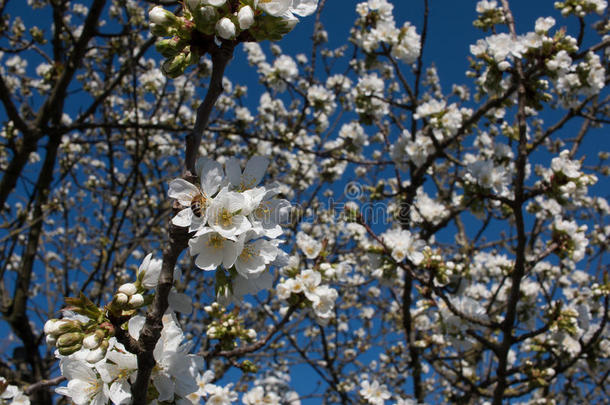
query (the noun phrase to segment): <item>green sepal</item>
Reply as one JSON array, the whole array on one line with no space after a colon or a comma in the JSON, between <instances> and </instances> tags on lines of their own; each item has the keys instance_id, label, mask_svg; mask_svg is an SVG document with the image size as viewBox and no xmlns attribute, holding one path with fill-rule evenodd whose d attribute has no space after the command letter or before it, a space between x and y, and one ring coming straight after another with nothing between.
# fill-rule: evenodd
<instances>
[{"instance_id":1,"label":"green sepal","mask_svg":"<svg viewBox=\"0 0 610 405\"><path fill-rule=\"evenodd\" d=\"M88 317L95 320L99 318L102 314L102 311L87 297L81 292L78 297L66 297L65 302L67 305L66 309Z\"/></svg>"}]
</instances>

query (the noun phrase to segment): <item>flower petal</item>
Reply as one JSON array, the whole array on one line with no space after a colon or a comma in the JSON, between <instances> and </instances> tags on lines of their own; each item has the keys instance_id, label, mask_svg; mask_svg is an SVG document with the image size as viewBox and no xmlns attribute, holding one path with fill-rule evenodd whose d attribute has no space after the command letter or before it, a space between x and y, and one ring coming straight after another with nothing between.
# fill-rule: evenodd
<instances>
[{"instance_id":1,"label":"flower petal","mask_svg":"<svg viewBox=\"0 0 610 405\"><path fill-rule=\"evenodd\" d=\"M199 189L191 183L183 179L173 179L169 184L168 196L178 200L182 206L190 206L191 201L193 197L199 193Z\"/></svg>"},{"instance_id":2,"label":"flower petal","mask_svg":"<svg viewBox=\"0 0 610 405\"><path fill-rule=\"evenodd\" d=\"M269 14L276 17L281 15L291 7L292 0L267 0L264 2L259 2L258 7Z\"/></svg>"},{"instance_id":3,"label":"flower petal","mask_svg":"<svg viewBox=\"0 0 610 405\"><path fill-rule=\"evenodd\" d=\"M134 316L129 320L128 324L128 328L129 334L136 340L140 339L139 338L140 332L142 329L144 325L145 321L145 317L143 316Z\"/></svg>"},{"instance_id":4,"label":"flower petal","mask_svg":"<svg viewBox=\"0 0 610 405\"><path fill-rule=\"evenodd\" d=\"M174 384L171 379L171 378L161 373L158 373L152 377L153 383L159 394L158 401L172 401L174 397Z\"/></svg>"},{"instance_id":5,"label":"flower petal","mask_svg":"<svg viewBox=\"0 0 610 405\"><path fill-rule=\"evenodd\" d=\"M182 210L178 212L176 216L172 218L172 223L177 226L182 227L189 227L191 224L193 215L192 211L190 207Z\"/></svg>"},{"instance_id":6,"label":"flower petal","mask_svg":"<svg viewBox=\"0 0 610 405\"><path fill-rule=\"evenodd\" d=\"M212 196L218 191L224 180L224 172L222 166L217 162L208 158L200 158L198 162L199 171L198 172L200 177L202 190L208 198Z\"/></svg>"},{"instance_id":7,"label":"flower petal","mask_svg":"<svg viewBox=\"0 0 610 405\"><path fill-rule=\"evenodd\" d=\"M293 13L303 17L310 15L315 12L318 5L318 0L293 0L291 10Z\"/></svg>"},{"instance_id":8,"label":"flower petal","mask_svg":"<svg viewBox=\"0 0 610 405\"><path fill-rule=\"evenodd\" d=\"M238 159L231 157L226 161L225 166L225 171L228 179L231 184L236 187L240 186L241 178L241 172L240 163Z\"/></svg>"},{"instance_id":9,"label":"flower petal","mask_svg":"<svg viewBox=\"0 0 610 405\"><path fill-rule=\"evenodd\" d=\"M188 295L176 292L173 288L169 294L168 299L170 307L176 312L186 314L190 314L192 310L192 300Z\"/></svg>"},{"instance_id":10,"label":"flower petal","mask_svg":"<svg viewBox=\"0 0 610 405\"><path fill-rule=\"evenodd\" d=\"M249 189L255 187L262 179L267 169L269 163L269 159L261 156L252 156L248 161L242 177L243 177L242 182L245 189Z\"/></svg>"}]
</instances>

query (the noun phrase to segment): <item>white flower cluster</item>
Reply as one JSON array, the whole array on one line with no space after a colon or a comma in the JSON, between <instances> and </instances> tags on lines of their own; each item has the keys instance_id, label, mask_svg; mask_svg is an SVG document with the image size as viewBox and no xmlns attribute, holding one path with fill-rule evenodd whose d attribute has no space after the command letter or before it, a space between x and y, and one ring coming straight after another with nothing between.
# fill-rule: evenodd
<instances>
[{"instance_id":1,"label":"white flower cluster","mask_svg":"<svg viewBox=\"0 0 610 405\"><path fill-rule=\"evenodd\" d=\"M17 386L8 384L8 383L4 377L0 377L0 404L23 405L30 405L30 400L28 396Z\"/></svg>"},{"instance_id":2,"label":"white flower cluster","mask_svg":"<svg viewBox=\"0 0 610 405\"><path fill-rule=\"evenodd\" d=\"M470 50L473 55L481 59L489 66L483 73L477 82L482 85L485 91L494 93L501 89L506 89L508 85L508 80L502 80L502 72L509 70L512 66L514 59L519 59L529 56L536 58L549 56L545 52L555 44L557 49L575 49L576 43L575 39L564 34L552 36L548 32L555 24L555 20L551 17L540 18L535 22L535 31L513 38L509 33L501 33L490 36L484 39L479 39L476 44L470 46ZM501 10L495 10L500 13L491 19L498 17L494 22L497 23L504 18Z\"/></svg>"},{"instance_id":3,"label":"white flower cluster","mask_svg":"<svg viewBox=\"0 0 610 405\"><path fill-rule=\"evenodd\" d=\"M427 159L434 151L434 145L431 139L418 131L414 140L411 135L411 134L408 130L404 130L401 135L391 148L391 155L394 161L401 170L407 170L408 166L405 164L408 162L412 162L415 166L419 167L424 164Z\"/></svg>"},{"instance_id":4,"label":"white flower cluster","mask_svg":"<svg viewBox=\"0 0 610 405\"><path fill-rule=\"evenodd\" d=\"M594 12L602 16L607 6L607 0L567 0L565 1L559 1L555 2L555 8L559 9L564 16L568 15L573 14L579 17L584 17L588 13Z\"/></svg>"},{"instance_id":5,"label":"white flower cluster","mask_svg":"<svg viewBox=\"0 0 610 405\"><path fill-rule=\"evenodd\" d=\"M426 245L423 240L419 239L408 230L398 229L390 229L381 235L383 241L388 247L392 249L391 255L394 260L399 263L408 258L413 264L418 265L423 261L424 257L423 251Z\"/></svg>"},{"instance_id":6,"label":"white flower cluster","mask_svg":"<svg viewBox=\"0 0 610 405\"><path fill-rule=\"evenodd\" d=\"M190 402L185 403L185 405L200 404L201 399L206 399L206 404L225 405L229 405L238 399L238 394L232 390L232 384L229 384L223 387L210 383L215 379L214 371L208 370L203 374L198 374L196 379L198 390L188 395L187 398Z\"/></svg>"},{"instance_id":7,"label":"white flower cluster","mask_svg":"<svg viewBox=\"0 0 610 405\"><path fill-rule=\"evenodd\" d=\"M209 39L213 38L243 42L240 35L248 31L247 38L253 38L257 41L268 40L278 40L294 28L299 19L295 15L306 16L312 14L317 7L318 0L257 0L253 2L238 4L236 10L225 0L186 0L183 16L177 16L160 6L155 6L149 13L151 31L154 35L168 38L157 40L156 49L166 58L162 68L164 74L173 78L182 75L188 66L199 62L200 52L197 45L193 42L193 38L203 35Z\"/></svg>"},{"instance_id":8,"label":"white flower cluster","mask_svg":"<svg viewBox=\"0 0 610 405\"><path fill-rule=\"evenodd\" d=\"M509 191L507 186L510 184L511 178L510 174L503 165L497 165L491 160L476 160L473 162L469 163L467 167L468 171L466 174L465 179L470 182L476 184L485 189L490 189L499 195L504 196L508 196Z\"/></svg>"},{"instance_id":9,"label":"white flower cluster","mask_svg":"<svg viewBox=\"0 0 610 405\"><path fill-rule=\"evenodd\" d=\"M273 65L269 65L267 62L263 61L257 64L258 71L265 83L269 85L273 89L279 92L284 92L287 87L287 83L291 83L298 77L299 73L297 65L293 58L287 55L281 55L275 59ZM257 46L260 50L260 45L254 43L249 45L248 49L256 49Z\"/></svg>"},{"instance_id":10,"label":"white flower cluster","mask_svg":"<svg viewBox=\"0 0 610 405\"><path fill-rule=\"evenodd\" d=\"M255 16L263 11L271 16L281 18L291 29L298 21L294 14L301 16L307 16L313 13L317 7L317 0L258 0L254 2L254 9L249 5L242 5L237 12L222 16L226 0L187 0L186 4L195 21L203 26L214 22L215 34L224 39L234 39L240 30L247 30L255 24ZM158 5L151 10L150 17L152 23L159 26L170 25L174 22L175 16Z\"/></svg>"},{"instance_id":11,"label":"white flower cluster","mask_svg":"<svg viewBox=\"0 0 610 405\"><path fill-rule=\"evenodd\" d=\"M64 312L64 319L50 319L43 325L47 344L55 346L59 355L64 356L74 356L93 365L105 359L114 339L115 328L106 320L107 313L97 308L93 309L94 304L83 298L74 303L76 309ZM130 313L144 305L146 300L145 293L157 286L162 264L161 260L152 259L152 254L148 254L138 269L137 280L133 283L125 283L120 285L109 306L103 308L113 314L126 312ZM168 298L171 310L187 314L191 312L192 308L191 300L186 294L178 293L173 286ZM180 279L180 271L176 268L174 272L174 279Z\"/></svg>"},{"instance_id":12,"label":"white flower cluster","mask_svg":"<svg viewBox=\"0 0 610 405\"><path fill-rule=\"evenodd\" d=\"M545 183L549 185L549 192L553 198L557 199L560 204L564 205L569 204L570 206L589 203L588 190L588 186L596 183L598 179L595 175L590 174L586 174L581 171L581 165L580 161L570 159L570 153L567 149L560 152L559 156L552 159L550 170L539 168Z\"/></svg>"},{"instance_id":13,"label":"white flower cluster","mask_svg":"<svg viewBox=\"0 0 610 405\"><path fill-rule=\"evenodd\" d=\"M280 17L289 20L297 19L294 14L301 16L307 16L313 13L317 7L318 0L255 0L256 8L260 9L273 16Z\"/></svg>"},{"instance_id":14,"label":"white flower cluster","mask_svg":"<svg viewBox=\"0 0 610 405\"><path fill-rule=\"evenodd\" d=\"M279 299L288 299L293 294L303 294L307 300L311 302L316 317L323 322L329 319L333 316L334 303L338 296L337 291L327 285L321 285L322 275L318 271L311 269L307 269L294 276L281 281L276 288Z\"/></svg>"},{"instance_id":15,"label":"white flower cluster","mask_svg":"<svg viewBox=\"0 0 610 405\"><path fill-rule=\"evenodd\" d=\"M425 221L427 221L433 224L439 224L448 213L447 207L443 204L434 199L430 198L421 186L417 191L417 194L413 206L410 211L410 217L413 222L418 223Z\"/></svg>"},{"instance_id":16,"label":"white flower cluster","mask_svg":"<svg viewBox=\"0 0 610 405\"><path fill-rule=\"evenodd\" d=\"M290 388L290 375L278 369L274 369L265 373L264 377L254 381L254 388L249 391L243 396L242 401L244 405L278 405L282 404L299 405L301 404L298 394Z\"/></svg>"},{"instance_id":17,"label":"white flower cluster","mask_svg":"<svg viewBox=\"0 0 610 405\"><path fill-rule=\"evenodd\" d=\"M69 397L74 404L79 405L91 404L96 405L106 405L110 400L112 404L125 404L131 401L131 385L135 380L138 368L136 355L127 351L114 337L109 340L110 345L104 358L93 364L85 359L80 351L68 356L56 355L60 360L61 373L68 381L68 385L55 389L58 394ZM190 344L183 344L184 336L173 314L168 313L163 316L163 327L160 338L156 345L153 353L157 365L152 372L151 381L157 393L157 402L165 401L179 405L190 405L191 401L186 396L198 391L197 370L203 367L203 358L188 353L191 348ZM135 316L128 323L128 332L134 339L138 338L145 321L143 316Z\"/></svg>"},{"instance_id":18,"label":"white flower cluster","mask_svg":"<svg viewBox=\"0 0 610 405\"><path fill-rule=\"evenodd\" d=\"M481 0L477 3L476 8L476 12L482 14L491 11L496 10L498 5L497 1L493 0Z\"/></svg>"},{"instance_id":19,"label":"white flower cluster","mask_svg":"<svg viewBox=\"0 0 610 405\"><path fill-rule=\"evenodd\" d=\"M477 18L473 23L474 26L485 31L495 28L496 25L505 23L506 19L503 8L498 6L498 2L495 0L481 0L476 5L476 12L479 14Z\"/></svg>"},{"instance_id":20,"label":"white flower cluster","mask_svg":"<svg viewBox=\"0 0 610 405\"><path fill-rule=\"evenodd\" d=\"M470 51L474 56L481 57L488 55L497 63L500 70L507 70L511 65L509 61L515 58L521 58L523 53L526 49L523 43L524 41L524 37L518 37L517 39L513 39L510 34L506 33L495 34L484 39L479 39L476 44L470 46Z\"/></svg>"},{"instance_id":21,"label":"white flower cluster","mask_svg":"<svg viewBox=\"0 0 610 405\"><path fill-rule=\"evenodd\" d=\"M309 259L313 259L317 258L320 253L322 249L322 243L316 240L312 237L304 232L297 232L296 239L296 243L299 248L305 255Z\"/></svg>"},{"instance_id":22,"label":"white flower cluster","mask_svg":"<svg viewBox=\"0 0 610 405\"><path fill-rule=\"evenodd\" d=\"M194 235L189 242L190 254L195 257L195 264L200 268L206 270L215 270L222 265L226 270L235 269L238 276L245 280L256 280L264 273L268 266L283 255L278 245L281 241L277 239L283 232L280 224L284 222L289 214L290 206L288 201L276 198L279 193L279 185L257 187L263 176L268 165L268 159L256 156L248 160L243 174L238 160L234 158L226 160L224 171L221 164L208 158L200 158L196 164L200 182L198 186L181 179L174 179L169 186L169 196L178 200L183 208L172 220L175 225L189 228Z\"/></svg>"},{"instance_id":23,"label":"white flower cluster","mask_svg":"<svg viewBox=\"0 0 610 405\"><path fill-rule=\"evenodd\" d=\"M454 103L447 106L444 100L432 99L419 105L416 109L414 116L417 119L427 118L430 126L433 128L433 133L438 140L442 140L447 136L451 136L455 134L462 125L463 120L472 115L472 110L464 107L460 108Z\"/></svg>"},{"instance_id":24,"label":"white flower cluster","mask_svg":"<svg viewBox=\"0 0 610 405\"><path fill-rule=\"evenodd\" d=\"M417 107L414 115L414 119L426 119L431 129L432 135L440 142L451 136L455 135L462 125L463 120L472 114L472 110L467 108L459 108L454 102L448 106L444 100L431 99L431 100L424 102ZM415 166L420 167L424 164L429 156L433 154L435 150L433 141L430 136L418 131L414 138L408 130L403 130L402 134L392 146L391 151L391 155L394 161L402 171L408 169L405 163L412 162Z\"/></svg>"},{"instance_id":25,"label":"white flower cluster","mask_svg":"<svg viewBox=\"0 0 610 405\"><path fill-rule=\"evenodd\" d=\"M470 46L471 53L499 71L503 72L511 68L514 59L543 57L550 76L560 97L561 104L566 107L573 107L577 102L577 96L590 96L598 93L605 87L605 70L598 55L591 52L587 54L585 60L577 64L573 64L569 53L578 51L577 40L561 31L551 35L549 31L556 24L553 17L541 17L536 20L534 31L514 38L509 33L500 33L478 40L476 44ZM502 74L493 73L487 68L477 82L490 92L496 91L500 87L506 88L507 81L501 81ZM572 4L565 6L589 10L596 9L591 4L583 7ZM547 89L548 83L544 81L540 83L541 89ZM565 2L567 3L587 3L579 0ZM603 5L599 4L599 8L605 9L605 1Z\"/></svg>"},{"instance_id":26,"label":"white flower cluster","mask_svg":"<svg viewBox=\"0 0 610 405\"><path fill-rule=\"evenodd\" d=\"M578 101L577 96L581 95L587 97L599 93L605 86L605 70L601 62L599 55L592 53L588 53L585 60L577 64L572 64L572 60L565 50L561 50L551 59L546 64L547 68L556 74L554 81L557 91L560 95L560 101L564 106L569 107L576 105Z\"/></svg>"},{"instance_id":27,"label":"white flower cluster","mask_svg":"<svg viewBox=\"0 0 610 405\"><path fill-rule=\"evenodd\" d=\"M565 220L560 216L556 216L553 225L553 239L559 244L560 256L568 256L572 261L577 262L583 259L585 254L585 249L589 242L585 234L587 227L586 225L579 226L573 221Z\"/></svg>"},{"instance_id":28,"label":"white flower cluster","mask_svg":"<svg viewBox=\"0 0 610 405\"><path fill-rule=\"evenodd\" d=\"M397 28L392 13L393 9L393 5L386 0L370 0L367 2L359 3L356 7L356 11L360 15L360 19L356 24L362 26L361 30L355 29L352 33L354 42L366 52L371 53L375 51L381 44L385 44L391 47L391 55L396 58L408 64L415 62L420 55L421 47L420 37L417 33L415 27L406 21L402 28ZM370 18L374 18L374 22L370 28L369 25Z\"/></svg>"},{"instance_id":29,"label":"white flower cluster","mask_svg":"<svg viewBox=\"0 0 610 405\"><path fill-rule=\"evenodd\" d=\"M353 91L353 95L356 107L355 110L360 115L361 119L365 124L369 124L389 113L389 104L384 99L384 89L385 85L383 79L379 77L376 73L364 75L360 77L358 83Z\"/></svg>"},{"instance_id":30,"label":"white flower cluster","mask_svg":"<svg viewBox=\"0 0 610 405\"><path fill-rule=\"evenodd\" d=\"M369 404L376 405L383 405L386 399L389 399L391 396L389 390L385 384L380 384L376 379L372 383L368 380L364 380L361 385L360 394Z\"/></svg>"}]
</instances>

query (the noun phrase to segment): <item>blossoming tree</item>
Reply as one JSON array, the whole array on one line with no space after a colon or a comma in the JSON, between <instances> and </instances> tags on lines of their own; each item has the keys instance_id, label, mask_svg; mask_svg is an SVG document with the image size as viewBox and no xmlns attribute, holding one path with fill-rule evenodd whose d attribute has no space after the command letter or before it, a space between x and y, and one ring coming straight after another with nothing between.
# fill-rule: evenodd
<instances>
[{"instance_id":1,"label":"blossoming tree","mask_svg":"<svg viewBox=\"0 0 610 405\"><path fill-rule=\"evenodd\" d=\"M509 0L481 0L475 4L479 39L471 45L465 85L446 83L427 59L430 3L421 0L422 17L397 22L394 12L408 5L384 0L357 2L347 44L331 49L323 22L330 4L323 0L93 0L85 4L60 0L0 1L0 101L2 105L0 208L0 309L1 313L0 404L231 404L369 403L374 404L524 404L601 403L607 399L610 364L608 255L606 133L610 97L606 90L610 34L606 0L560 0L523 32ZM284 54L281 42L298 24L302 16L314 27L309 47ZM243 53L262 93L253 95L239 78L225 74L236 53Z\"/></svg>"}]
</instances>

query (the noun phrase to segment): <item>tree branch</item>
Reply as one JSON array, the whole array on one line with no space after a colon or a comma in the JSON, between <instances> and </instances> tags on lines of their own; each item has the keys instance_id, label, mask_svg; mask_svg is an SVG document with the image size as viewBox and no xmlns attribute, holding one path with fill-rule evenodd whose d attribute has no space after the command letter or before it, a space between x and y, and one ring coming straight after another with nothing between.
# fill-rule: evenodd
<instances>
[{"instance_id":1,"label":"tree branch","mask_svg":"<svg viewBox=\"0 0 610 405\"><path fill-rule=\"evenodd\" d=\"M186 168L193 176L195 173L195 165L199 152L199 147L203 132L208 123L210 115L215 103L223 90L222 81L226 67L232 58L236 42L232 41L223 41L221 47L212 49L211 52L213 67L212 74L208 90L203 102L197 109L196 121L192 132L186 138Z\"/></svg>"}]
</instances>

